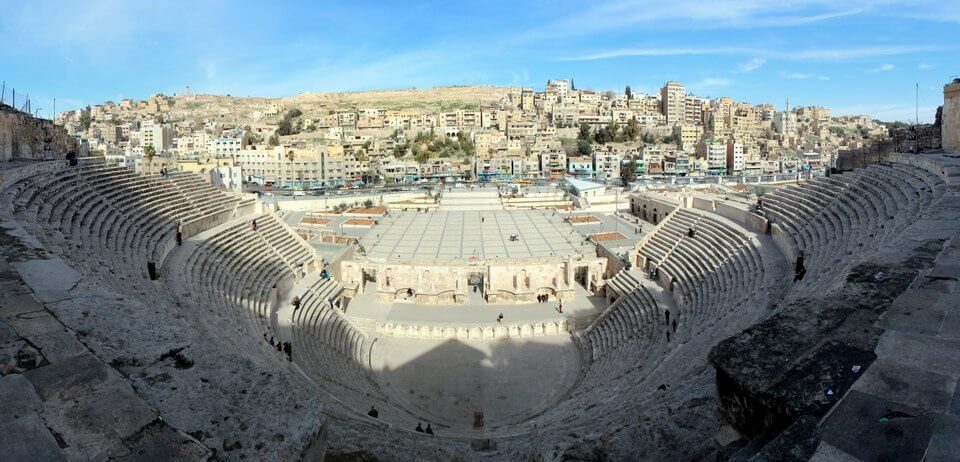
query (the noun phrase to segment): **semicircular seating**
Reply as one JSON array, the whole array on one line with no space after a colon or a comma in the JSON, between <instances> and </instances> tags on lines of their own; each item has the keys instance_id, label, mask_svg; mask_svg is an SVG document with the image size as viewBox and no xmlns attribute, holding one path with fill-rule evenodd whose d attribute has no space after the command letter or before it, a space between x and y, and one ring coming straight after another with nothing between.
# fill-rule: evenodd
<instances>
[{"instance_id":1,"label":"semicircular seating","mask_svg":"<svg viewBox=\"0 0 960 462\"><path fill-rule=\"evenodd\" d=\"M523 423L491 431L483 437L503 436L504 448L523 444L507 437L518 434L565 434L618 428L644 410L683 404L685 397L702 394L711 374L704 359L709 348L767 308L768 299L759 296L771 264L762 248L771 238L758 237L725 218L698 210L681 207L666 217L639 251L658 271L665 295L655 294L640 269L624 270L606 284L613 303L589 326L572 337L583 363L579 374L555 404ZM242 201L238 197L214 190L194 175L175 173L164 179L158 175L137 175L128 169L97 163L87 163L26 177L4 191L19 216L45 231L48 239L69 243L61 248L112 269L144 271L145 261L162 262L180 223L233 211ZM808 275L791 289L791 296L826 290L843 282L842 262L849 263L863 247L876 246L898 235L945 190L943 179L931 172L905 164L881 165L786 187L763 197L763 212L774 224L775 238L785 244L784 255L803 253ZM209 323L209 334L257 361L285 361L259 341L263 335L279 337L278 303L308 272L316 258L313 250L274 214L254 214L220 222L178 258L173 278L183 282L194 309ZM406 434L419 420L379 387L369 365L374 340L350 321L338 304L342 287L335 279L321 279L308 286L290 320L295 362L325 396L335 422L354 431L390 435L403 444L437 447L455 443L440 438L424 441ZM381 410L381 420L366 419L361 413L372 404Z\"/></svg>"},{"instance_id":2,"label":"semicircular seating","mask_svg":"<svg viewBox=\"0 0 960 462\"><path fill-rule=\"evenodd\" d=\"M858 254L871 247L877 246L889 237L898 235L919 213L944 192L946 185L940 177L921 168L899 163L889 165L872 165L864 169L814 180L799 186L793 185L762 196L762 208L790 249L784 251L803 255L806 274L794 290L796 293L819 292L831 289L842 283L844 272L840 264L852 265Z\"/></svg>"},{"instance_id":3,"label":"semicircular seating","mask_svg":"<svg viewBox=\"0 0 960 462\"><path fill-rule=\"evenodd\" d=\"M55 169L44 174L25 178L9 189L16 212L22 218L43 228L50 238L72 243L75 251L97 259L107 259L113 267L126 267L146 275L147 261L160 266L167 251L173 246L179 224L203 219L219 214L230 214L241 204L252 204L253 199L243 199L202 183L197 187L185 189L171 179L156 175L140 175L127 168L99 162L86 162L80 166ZM182 173L178 177L201 181L197 175Z\"/></svg>"}]
</instances>

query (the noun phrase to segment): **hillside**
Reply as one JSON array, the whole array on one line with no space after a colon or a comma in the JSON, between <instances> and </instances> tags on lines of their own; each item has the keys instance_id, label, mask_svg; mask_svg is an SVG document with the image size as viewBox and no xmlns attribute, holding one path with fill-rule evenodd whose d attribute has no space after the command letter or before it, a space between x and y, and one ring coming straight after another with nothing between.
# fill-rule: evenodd
<instances>
[{"instance_id":1,"label":"hillside","mask_svg":"<svg viewBox=\"0 0 960 462\"><path fill-rule=\"evenodd\" d=\"M377 108L390 110L409 109L420 109L428 112L449 111L460 109L475 109L484 103L495 103L509 93L509 87L478 86L454 86L423 89L406 89L351 92L315 93L309 92L283 98L237 97L228 95L180 94L173 96L173 106L163 112L173 119L201 119L220 116L240 123L251 122L275 122L280 116L267 114L271 106L279 103L285 109L298 108L308 117L329 113L334 110L352 108Z\"/></svg>"}]
</instances>

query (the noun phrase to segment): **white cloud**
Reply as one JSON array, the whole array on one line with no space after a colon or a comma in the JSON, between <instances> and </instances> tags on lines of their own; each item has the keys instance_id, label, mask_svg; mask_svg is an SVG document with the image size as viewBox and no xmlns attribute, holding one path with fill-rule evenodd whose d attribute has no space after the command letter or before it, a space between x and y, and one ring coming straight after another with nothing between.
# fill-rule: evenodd
<instances>
[{"instance_id":1,"label":"white cloud","mask_svg":"<svg viewBox=\"0 0 960 462\"><path fill-rule=\"evenodd\" d=\"M922 63L918 65L918 69L921 70L928 70L936 67L936 65L932 64L924 63Z\"/></svg>"},{"instance_id":2,"label":"white cloud","mask_svg":"<svg viewBox=\"0 0 960 462\"><path fill-rule=\"evenodd\" d=\"M712 90L716 90L728 87L734 83L733 80L720 77L708 77L696 82L691 83L685 86L696 94L705 94Z\"/></svg>"},{"instance_id":3,"label":"white cloud","mask_svg":"<svg viewBox=\"0 0 960 462\"><path fill-rule=\"evenodd\" d=\"M871 73L888 72L893 70L895 66L893 64L885 63L887 64L882 64L878 67L867 70L866 72Z\"/></svg>"},{"instance_id":4,"label":"white cloud","mask_svg":"<svg viewBox=\"0 0 960 462\"><path fill-rule=\"evenodd\" d=\"M831 79L827 76L810 73L791 72L781 71L779 75L783 78L794 80L816 80L827 81Z\"/></svg>"},{"instance_id":5,"label":"white cloud","mask_svg":"<svg viewBox=\"0 0 960 462\"><path fill-rule=\"evenodd\" d=\"M588 7L582 8L563 18L549 22L522 35L521 39L533 40L561 37L584 36L636 27L670 29L724 29L801 26L868 12L874 6L864 0L861 5L847 6L824 0L717 0L706 2L699 0L675 0L668 2L652 0L616 0L590 2Z\"/></svg>"},{"instance_id":6,"label":"white cloud","mask_svg":"<svg viewBox=\"0 0 960 462\"><path fill-rule=\"evenodd\" d=\"M760 58L754 58L738 66L737 71L743 73L748 73L753 71L759 68L763 65L765 61Z\"/></svg>"},{"instance_id":7,"label":"white cloud","mask_svg":"<svg viewBox=\"0 0 960 462\"><path fill-rule=\"evenodd\" d=\"M908 54L937 49L936 46L883 46L848 48L826 48L791 51L784 51L734 47L726 48L705 48L689 47L667 48L636 48L616 49L560 58L559 61L587 61L626 57L644 57L698 55L712 54L721 55L738 55L751 54L773 59L800 61L829 61Z\"/></svg>"}]
</instances>

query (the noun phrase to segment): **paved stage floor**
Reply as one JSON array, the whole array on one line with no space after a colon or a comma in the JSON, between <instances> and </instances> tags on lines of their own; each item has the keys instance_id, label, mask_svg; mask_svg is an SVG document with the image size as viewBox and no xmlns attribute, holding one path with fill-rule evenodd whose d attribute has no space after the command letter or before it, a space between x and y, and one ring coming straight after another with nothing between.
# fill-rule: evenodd
<instances>
[{"instance_id":1,"label":"paved stage floor","mask_svg":"<svg viewBox=\"0 0 960 462\"><path fill-rule=\"evenodd\" d=\"M366 320L375 320L379 322L429 323L435 325L481 325L496 324L496 318L500 313L504 313L504 322L509 323L542 320L555 320L562 317L575 317L600 314L608 306L602 296L591 296L579 285L575 286L575 296L572 301L564 302L562 314L558 312L558 302L555 298L546 303L517 304L513 303L486 303L479 294L471 292L466 303L462 304L443 305L403 303L381 303L376 300L376 283L367 283L363 294L351 300L346 311L348 317Z\"/></svg>"},{"instance_id":2,"label":"paved stage floor","mask_svg":"<svg viewBox=\"0 0 960 462\"><path fill-rule=\"evenodd\" d=\"M449 429L460 436L470 431L495 430L498 426L521 422L542 411L560 399L572 387L580 367L575 345L566 335L524 340L505 340L481 342L463 342L455 340L432 340L380 337L375 346L372 359L375 376L391 399L433 426L439 436Z\"/></svg>"},{"instance_id":3,"label":"paved stage floor","mask_svg":"<svg viewBox=\"0 0 960 462\"><path fill-rule=\"evenodd\" d=\"M570 224L563 221L563 216L551 210L518 210L514 211L456 211L421 213L413 212L392 212L360 240L369 258L440 259L503 258L523 258L592 254L596 251L592 244L584 242L583 238ZM512 235L518 236L518 240L510 241Z\"/></svg>"}]
</instances>

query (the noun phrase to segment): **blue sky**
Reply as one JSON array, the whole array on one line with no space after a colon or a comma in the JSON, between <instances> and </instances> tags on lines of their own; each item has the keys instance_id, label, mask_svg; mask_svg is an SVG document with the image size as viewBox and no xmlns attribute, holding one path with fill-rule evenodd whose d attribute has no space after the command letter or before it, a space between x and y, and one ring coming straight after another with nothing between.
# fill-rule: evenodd
<instances>
[{"instance_id":1,"label":"blue sky","mask_svg":"<svg viewBox=\"0 0 960 462\"><path fill-rule=\"evenodd\" d=\"M868 114L884 120L913 120L915 84L919 83L921 120L932 120L936 106L942 103L942 85L960 72L960 11L954 1L899 0L817 1L791 0L550 1L324 2L179 1L93 0L88 1L0 0L0 77L21 96L27 94L48 115L56 96L58 110L124 98L143 98L159 91L168 94L185 91L252 96L285 96L307 91L321 92L451 85L525 85L541 89L549 78L573 78L578 88L655 92L666 80L679 80L699 96L727 96L755 103L771 102L781 107L788 96L794 105L826 105L839 114Z\"/></svg>"}]
</instances>

